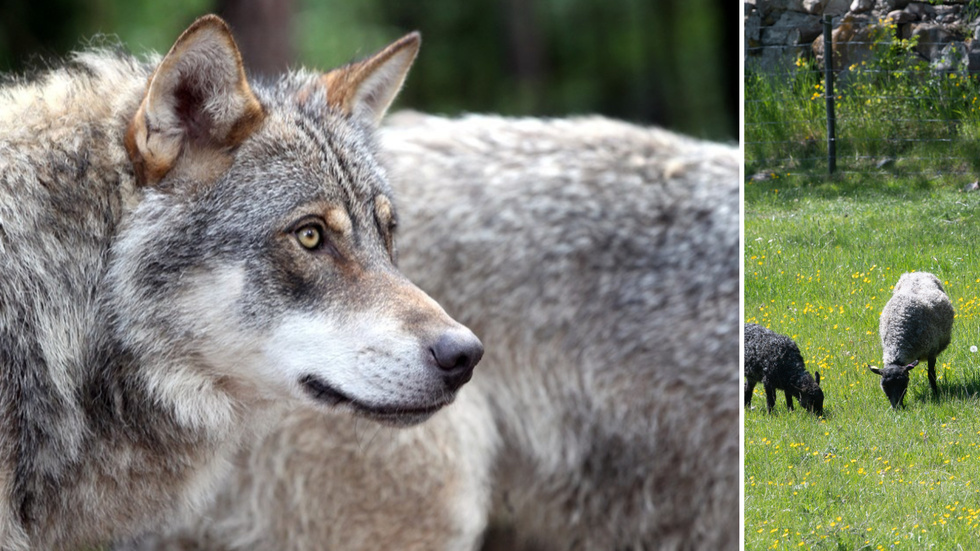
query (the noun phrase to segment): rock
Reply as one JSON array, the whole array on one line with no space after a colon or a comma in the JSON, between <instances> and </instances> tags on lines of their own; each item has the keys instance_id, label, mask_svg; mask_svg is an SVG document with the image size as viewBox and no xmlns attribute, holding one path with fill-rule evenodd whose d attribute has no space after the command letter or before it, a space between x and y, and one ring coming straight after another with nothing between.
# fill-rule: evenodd
<instances>
[{"instance_id":1,"label":"rock","mask_svg":"<svg viewBox=\"0 0 980 551\"><path fill-rule=\"evenodd\" d=\"M941 72L949 72L966 73L970 64L968 49L965 43L953 41L949 43L941 49L936 58L931 60L931 67L935 70Z\"/></svg>"},{"instance_id":2,"label":"rock","mask_svg":"<svg viewBox=\"0 0 980 551\"><path fill-rule=\"evenodd\" d=\"M935 18L942 20L946 20L957 17L961 11L961 6L957 5L936 5L932 7L935 13Z\"/></svg>"},{"instance_id":3,"label":"rock","mask_svg":"<svg viewBox=\"0 0 980 551\"><path fill-rule=\"evenodd\" d=\"M782 12L786 11L801 12L805 11L803 8L803 0L756 0L756 8L761 12L764 17L773 12Z\"/></svg>"},{"instance_id":4,"label":"rock","mask_svg":"<svg viewBox=\"0 0 980 551\"><path fill-rule=\"evenodd\" d=\"M924 3L915 2L909 4L904 10L912 16L917 21L925 21L935 18L936 12L932 5Z\"/></svg>"},{"instance_id":5,"label":"rock","mask_svg":"<svg viewBox=\"0 0 980 551\"><path fill-rule=\"evenodd\" d=\"M885 11L902 10L906 8L910 4L910 0L882 0L882 5L885 9Z\"/></svg>"},{"instance_id":6,"label":"rock","mask_svg":"<svg viewBox=\"0 0 980 551\"><path fill-rule=\"evenodd\" d=\"M848 13L841 19L840 24L833 30L834 56L834 70L844 70L855 64L871 58L872 52L870 44L874 42L874 34L877 24L870 15ZM822 64L824 59L823 44L822 35L812 42L812 49L818 61Z\"/></svg>"},{"instance_id":7,"label":"rock","mask_svg":"<svg viewBox=\"0 0 980 551\"><path fill-rule=\"evenodd\" d=\"M851 0L828 0L825 5L823 11L823 15L843 15L849 11Z\"/></svg>"},{"instance_id":8,"label":"rock","mask_svg":"<svg viewBox=\"0 0 980 551\"><path fill-rule=\"evenodd\" d=\"M918 41L915 48L918 53L930 61L937 59L946 45L958 38L949 28L944 25L937 23L927 23L912 24L911 37L918 37Z\"/></svg>"},{"instance_id":9,"label":"rock","mask_svg":"<svg viewBox=\"0 0 980 551\"><path fill-rule=\"evenodd\" d=\"M819 15L841 15L848 12L852 0L803 0L802 5L803 10L810 14Z\"/></svg>"},{"instance_id":10,"label":"rock","mask_svg":"<svg viewBox=\"0 0 980 551\"><path fill-rule=\"evenodd\" d=\"M980 40L973 40L968 42L967 53L968 62L967 63L967 71L970 73L975 73L980 72Z\"/></svg>"},{"instance_id":11,"label":"rock","mask_svg":"<svg viewBox=\"0 0 980 551\"><path fill-rule=\"evenodd\" d=\"M883 159L876 164L876 168L879 169L891 168L895 163L896 159L888 157Z\"/></svg>"},{"instance_id":12,"label":"rock","mask_svg":"<svg viewBox=\"0 0 980 551\"><path fill-rule=\"evenodd\" d=\"M968 192L980 190L980 180L978 180L965 186L962 191L964 192Z\"/></svg>"},{"instance_id":13,"label":"rock","mask_svg":"<svg viewBox=\"0 0 980 551\"><path fill-rule=\"evenodd\" d=\"M823 7L824 9L825 0L803 0L803 8L807 13L815 15L819 15L823 14Z\"/></svg>"},{"instance_id":14,"label":"rock","mask_svg":"<svg viewBox=\"0 0 980 551\"><path fill-rule=\"evenodd\" d=\"M746 41L746 47L750 41L760 42L761 38L761 33L762 23L761 14L755 9L744 18L744 30Z\"/></svg>"},{"instance_id":15,"label":"rock","mask_svg":"<svg viewBox=\"0 0 980 551\"><path fill-rule=\"evenodd\" d=\"M875 4L874 0L853 0L850 6L850 12L855 13L863 13L872 10Z\"/></svg>"},{"instance_id":16,"label":"rock","mask_svg":"<svg viewBox=\"0 0 980 551\"><path fill-rule=\"evenodd\" d=\"M894 24L902 25L910 23L915 20L913 16L907 12L903 10L893 10L887 14L886 19L891 20Z\"/></svg>"},{"instance_id":17,"label":"rock","mask_svg":"<svg viewBox=\"0 0 980 551\"><path fill-rule=\"evenodd\" d=\"M764 71L788 71L795 68L796 59L801 53L805 54L809 43L822 32L822 26L819 16L787 11L783 13L773 25L760 27L758 42L763 47L752 47L753 40L751 34L747 34L746 39L747 48L746 67ZM749 25L754 25L750 18L746 20L747 32L755 32Z\"/></svg>"},{"instance_id":18,"label":"rock","mask_svg":"<svg viewBox=\"0 0 980 551\"><path fill-rule=\"evenodd\" d=\"M773 25L761 27L761 40L765 45L778 46L799 45L804 34L811 35L814 31L819 34L821 27L819 17L795 12L785 12Z\"/></svg>"}]
</instances>

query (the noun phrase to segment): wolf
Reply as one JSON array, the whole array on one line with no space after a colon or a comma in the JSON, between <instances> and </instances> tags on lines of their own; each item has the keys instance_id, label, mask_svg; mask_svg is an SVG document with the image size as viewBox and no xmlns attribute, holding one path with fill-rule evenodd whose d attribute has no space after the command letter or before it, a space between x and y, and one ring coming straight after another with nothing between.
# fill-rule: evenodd
<instances>
[{"instance_id":1,"label":"wolf","mask_svg":"<svg viewBox=\"0 0 980 551\"><path fill-rule=\"evenodd\" d=\"M477 334L488 347L478 374L451 405L420 426L397 432L334 414L298 409L256 447L243 454L211 509L191 525L129 549L400 550L737 550L739 539L740 320L739 315L739 158L737 149L599 117L542 119L470 115L456 120L412 113L390 116L380 138L400 207L399 267Z\"/></svg>"},{"instance_id":2,"label":"wolf","mask_svg":"<svg viewBox=\"0 0 980 551\"><path fill-rule=\"evenodd\" d=\"M29 78L15 78L0 90L0 550L85 548L159 528L204 505L239 447L290 410L303 405L346 412L397 426L421 422L452 401L482 355L482 342L395 268L393 230L398 221L386 172L379 162L375 128L397 93L419 48L419 34L409 34L371 57L325 73L299 70L265 84L249 82L229 27L214 15L194 21L165 56L144 60L106 50L81 52L60 68Z\"/></svg>"}]
</instances>

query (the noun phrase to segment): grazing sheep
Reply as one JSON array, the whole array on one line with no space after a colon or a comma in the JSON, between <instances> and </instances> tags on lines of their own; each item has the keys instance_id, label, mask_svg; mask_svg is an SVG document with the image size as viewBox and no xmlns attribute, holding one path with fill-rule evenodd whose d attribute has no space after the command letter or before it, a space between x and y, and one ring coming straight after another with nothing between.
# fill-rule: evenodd
<instances>
[{"instance_id":1,"label":"grazing sheep","mask_svg":"<svg viewBox=\"0 0 980 551\"><path fill-rule=\"evenodd\" d=\"M804 361L797 345L791 338L774 332L758 324L745 323L745 357L744 368L745 378L744 403L746 407L750 406L753 389L758 382L762 382L766 391L767 410L771 413L776 401L776 390L784 390L788 409L793 410L793 396L797 397L804 409L819 415L823 414L823 392L819 385L820 377L819 372L815 372L815 379L806 371Z\"/></svg>"},{"instance_id":2,"label":"grazing sheep","mask_svg":"<svg viewBox=\"0 0 980 551\"><path fill-rule=\"evenodd\" d=\"M928 359L928 377L934 396L938 396L935 369L937 356L950 344L954 315L952 302L946 294L939 279L930 272L903 273L895 286L893 294L882 311L879 322L879 332L883 347L883 368L868 366L871 371L881 376L881 385L893 408L903 406L909 380L908 373L920 360Z\"/></svg>"}]
</instances>

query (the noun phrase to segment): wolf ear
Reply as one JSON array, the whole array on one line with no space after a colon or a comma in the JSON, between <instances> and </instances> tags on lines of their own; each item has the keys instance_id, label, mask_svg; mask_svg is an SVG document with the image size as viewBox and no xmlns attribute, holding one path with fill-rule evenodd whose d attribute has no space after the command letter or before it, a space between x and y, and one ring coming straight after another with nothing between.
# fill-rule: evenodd
<instances>
[{"instance_id":1,"label":"wolf ear","mask_svg":"<svg viewBox=\"0 0 980 551\"><path fill-rule=\"evenodd\" d=\"M254 131L264 118L263 108L249 87L239 52L226 23L215 15L208 15L198 19L181 35L150 77L145 94L126 134L126 145L140 184L154 185L176 166L184 154L203 153L213 160L238 145Z\"/></svg>"},{"instance_id":2,"label":"wolf ear","mask_svg":"<svg viewBox=\"0 0 980 551\"><path fill-rule=\"evenodd\" d=\"M335 69L323 75L320 80L326 88L328 105L346 114L358 117L364 117L376 124L380 121L398 93L419 50L421 40L419 32L412 32L391 44L378 53L364 60Z\"/></svg>"}]
</instances>

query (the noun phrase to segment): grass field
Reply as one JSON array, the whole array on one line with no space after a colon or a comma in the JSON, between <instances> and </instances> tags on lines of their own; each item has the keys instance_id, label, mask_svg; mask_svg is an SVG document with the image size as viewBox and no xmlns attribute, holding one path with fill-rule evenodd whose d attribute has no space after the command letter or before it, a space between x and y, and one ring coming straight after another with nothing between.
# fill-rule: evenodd
<instances>
[{"instance_id":1,"label":"grass field","mask_svg":"<svg viewBox=\"0 0 980 551\"><path fill-rule=\"evenodd\" d=\"M818 369L825 394L825 416L819 419L798 408L788 413L781 391L773 415L766 414L762 385L756 387L751 410L745 412L745 549L916 549L977 549L980 544L980 217L980 192L961 193L962 182L902 181L849 175L833 181L777 173L771 181L746 183L745 228L745 318L795 338L811 372ZM893 411L867 364L880 365L882 352L878 332L878 318L901 272L932 271L943 281L956 309L953 340L936 365L941 398L932 399L924 364L912 370L905 410Z\"/></svg>"}]
</instances>

